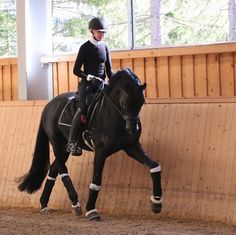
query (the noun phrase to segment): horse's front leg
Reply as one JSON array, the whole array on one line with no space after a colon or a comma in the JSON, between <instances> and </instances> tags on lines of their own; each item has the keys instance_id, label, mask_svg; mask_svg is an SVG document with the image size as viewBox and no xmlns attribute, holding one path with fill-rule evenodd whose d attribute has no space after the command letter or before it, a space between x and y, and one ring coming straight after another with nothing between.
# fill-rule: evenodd
<instances>
[{"instance_id":1,"label":"horse's front leg","mask_svg":"<svg viewBox=\"0 0 236 235\"><path fill-rule=\"evenodd\" d=\"M151 175L153 186L153 195L150 200L151 204L151 208L154 214L155 213L159 213L161 212L162 204L162 196L161 177L161 166L155 161L150 158L144 151L140 143L139 143L135 146L133 146L124 150L130 156L139 162L149 167Z\"/></svg>"},{"instance_id":2,"label":"horse's front leg","mask_svg":"<svg viewBox=\"0 0 236 235\"><path fill-rule=\"evenodd\" d=\"M96 208L96 201L101 187L102 179L102 174L105 162L107 155L100 151L96 151L95 154L94 159L94 163L93 176L92 181L89 187L89 196L86 207L87 213L86 212L86 216L91 222L91 220L95 220L99 221L101 218Z\"/></svg>"}]
</instances>

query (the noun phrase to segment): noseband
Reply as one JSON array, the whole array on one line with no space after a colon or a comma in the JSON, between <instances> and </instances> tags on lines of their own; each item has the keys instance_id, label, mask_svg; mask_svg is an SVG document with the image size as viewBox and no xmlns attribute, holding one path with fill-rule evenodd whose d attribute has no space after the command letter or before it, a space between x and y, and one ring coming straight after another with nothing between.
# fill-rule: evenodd
<instances>
[{"instance_id":1,"label":"noseband","mask_svg":"<svg viewBox=\"0 0 236 235\"><path fill-rule=\"evenodd\" d=\"M122 115L122 116L125 121L136 122L139 120L139 116L132 116Z\"/></svg>"}]
</instances>

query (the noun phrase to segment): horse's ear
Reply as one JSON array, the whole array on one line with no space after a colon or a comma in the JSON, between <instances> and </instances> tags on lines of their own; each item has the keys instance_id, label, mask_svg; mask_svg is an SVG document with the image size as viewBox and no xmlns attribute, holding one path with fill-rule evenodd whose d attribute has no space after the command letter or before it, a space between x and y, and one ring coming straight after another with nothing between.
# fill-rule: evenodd
<instances>
[{"instance_id":1,"label":"horse's ear","mask_svg":"<svg viewBox=\"0 0 236 235\"><path fill-rule=\"evenodd\" d=\"M139 89L144 90L146 88L147 84L145 83L139 87L141 88Z\"/></svg>"}]
</instances>

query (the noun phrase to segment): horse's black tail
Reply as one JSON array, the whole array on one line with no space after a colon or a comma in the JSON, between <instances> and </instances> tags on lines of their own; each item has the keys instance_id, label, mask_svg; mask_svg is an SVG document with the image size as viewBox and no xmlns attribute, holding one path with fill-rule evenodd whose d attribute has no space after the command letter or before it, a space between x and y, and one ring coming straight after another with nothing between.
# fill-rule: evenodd
<instances>
[{"instance_id":1,"label":"horse's black tail","mask_svg":"<svg viewBox=\"0 0 236 235\"><path fill-rule=\"evenodd\" d=\"M26 191L31 194L38 190L41 186L47 174L49 167L50 160L49 159L49 142L48 137L45 131L41 120L40 123L36 140L35 148L32 162L31 167L28 173L25 175L17 179L18 184L19 182L18 189L21 191Z\"/></svg>"}]
</instances>

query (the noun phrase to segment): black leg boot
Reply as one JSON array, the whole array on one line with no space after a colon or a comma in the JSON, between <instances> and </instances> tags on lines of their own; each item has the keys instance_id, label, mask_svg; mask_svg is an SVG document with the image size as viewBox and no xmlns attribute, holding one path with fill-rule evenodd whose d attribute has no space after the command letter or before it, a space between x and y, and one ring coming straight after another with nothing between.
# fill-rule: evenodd
<instances>
[{"instance_id":1,"label":"black leg boot","mask_svg":"<svg viewBox=\"0 0 236 235\"><path fill-rule=\"evenodd\" d=\"M82 155L82 150L79 146L78 142L78 138L79 136L82 123L81 118L81 111L79 108L75 115L72 121L71 127L70 128L70 132L67 147L67 151L72 153L71 154L74 156L78 156Z\"/></svg>"}]
</instances>

